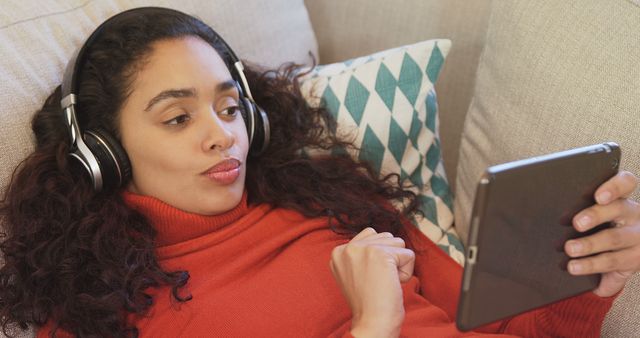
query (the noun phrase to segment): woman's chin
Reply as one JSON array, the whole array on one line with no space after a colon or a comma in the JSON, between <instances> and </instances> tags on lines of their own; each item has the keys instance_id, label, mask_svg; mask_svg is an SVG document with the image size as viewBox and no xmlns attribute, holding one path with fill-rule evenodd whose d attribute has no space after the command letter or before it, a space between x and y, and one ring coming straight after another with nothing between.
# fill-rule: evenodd
<instances>
[{"instance_id":1,"label":"woman's chin","mask_svg":"<svg viewBox=\"0 0 640 338\"><path fill-rule=\"evenodd\" d=\"M243 192L242 187L234 189L229 189L222 193L219 192L206 194L203 198L199 198L195 203L186 205L184 210L190 212L208 216L221 214L231 210L239 204L242 198Z\"/></svg>"}]
</instances>

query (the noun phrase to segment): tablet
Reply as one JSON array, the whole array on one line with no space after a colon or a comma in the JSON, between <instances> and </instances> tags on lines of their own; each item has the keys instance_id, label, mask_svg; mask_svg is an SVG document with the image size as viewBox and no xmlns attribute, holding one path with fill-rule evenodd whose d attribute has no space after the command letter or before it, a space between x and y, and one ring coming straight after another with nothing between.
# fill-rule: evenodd
<instances>
[{"instance_id":1,"label":"tablet","mask_svg":"<svg viewBox=\"0 0 640 338\"><path fill-rule=\"evenodd\" d=\"M579 233L572 226L572 218L580 211L596 203L593 196L598 187L618 172L620 157L620 148L616 143L610 142L555 153L489 167L479 181L473 208L463 277L456 322L458 329L465 331L524 312L594 289L599 283L600 275L578 276L570 275L566 269L569 258L564 252L564 243L569 239L588 235L612 225L603 224L585 233Z\"/></svg>"}]
</instances>

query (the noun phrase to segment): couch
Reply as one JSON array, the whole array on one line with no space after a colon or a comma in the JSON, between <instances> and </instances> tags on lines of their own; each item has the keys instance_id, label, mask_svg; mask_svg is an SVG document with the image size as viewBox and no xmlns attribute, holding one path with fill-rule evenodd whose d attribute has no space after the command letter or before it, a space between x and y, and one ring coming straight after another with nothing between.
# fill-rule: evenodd
<instances>
[{"instance_id":1,"label":"couch","mask_svg":"<svg viewBox=\"0 0 640 338\"><path fill-rule=\"evenodd\" d=\"M13 169L34 146L29 124L32 114L60 81L63 69L72 52L99 23L115 13L128 8L149 5L172 7L197 15L221 33L242 58L271 68L288 61L308 64L312 63L311 53L322 64L340 61L396 46L433 38L449 38L453 44L436 86L443 157L449 183L455 196L455 228L463 243L466 239L476 182L485 166L573 147L611 140L619 143L623 151L622 168L640 175L640 143L636 134L640 127L640 42L637 34L640 15L640 0L520 0L502 1L480 0L406 0L401 2L378 0L244 0L238 1L206 0L107 0L31 1L4 0L0 14L0 99L2 131L0 135L0 189L6 187ZM602 337L638 337L640 333L640 277L636 275L619 297L607 317L602 330ZM640 194L637 190L632 197L638 201ZM31 337L31 331L19 333Z\"/></svg>"}]
</instances>

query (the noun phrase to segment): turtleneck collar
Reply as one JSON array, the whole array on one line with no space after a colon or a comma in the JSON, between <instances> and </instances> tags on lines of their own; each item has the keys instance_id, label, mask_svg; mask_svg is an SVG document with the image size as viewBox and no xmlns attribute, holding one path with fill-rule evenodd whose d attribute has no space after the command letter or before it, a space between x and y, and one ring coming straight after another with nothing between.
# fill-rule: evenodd
<instances>
[{"instance_id":1,"label":"turtleneck collar","mask_svg":"<svg viewBox=\"0 0 640 338\"><path fill-rule=\"evenodd\" d=\"M140 195L127 191L123 191L122 195L125 203L129 206L135 209L147 217L158 233L156 238L158 246L165 246L193 239L222 228L234 222L248 213L249 209L247 205L247 195L246 190L243 194L240 203L232 209L224 213L210 216L187 212L174 207L156 198L148 196Z\"/></svg>"}]
</instances>

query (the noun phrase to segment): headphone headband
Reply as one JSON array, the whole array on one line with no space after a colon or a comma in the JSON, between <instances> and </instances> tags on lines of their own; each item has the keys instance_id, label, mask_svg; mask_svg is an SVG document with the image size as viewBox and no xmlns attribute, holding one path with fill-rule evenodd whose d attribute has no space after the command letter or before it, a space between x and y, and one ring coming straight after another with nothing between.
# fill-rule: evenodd
<instances>
[{"instance_id":1,"label":"headphone headband","mask_svg":"<svg viewBox=\"0 0 640 338\"><path fill-rule=\"evenodd\" d=\"M143 14L148 14L153 11L180 14L185 14L176 10L160 7L144 7L140 8L135 8L124 11L113 16L106 20L98 26L86 40L84 44L75 52L67 64L61 86L62 100L67 102L61 102L64 110L71 102L71 98L68 98L69 95L78 93L79 74L88 52L89 48L105 29L108 26L116 22L127 18L131 16L139 16ZM248 97L253 100L244 72L244 68L240 60L225 40L216 32L211 28L216 38L223 46L230 59L231 67L230 71L235 72L242 87Z\"/></svg>"}]
</instances>

